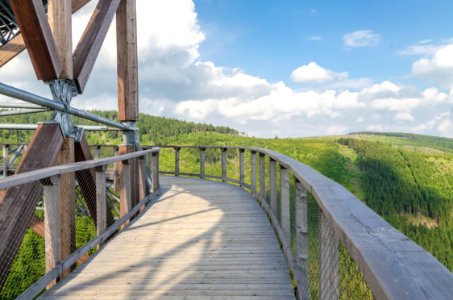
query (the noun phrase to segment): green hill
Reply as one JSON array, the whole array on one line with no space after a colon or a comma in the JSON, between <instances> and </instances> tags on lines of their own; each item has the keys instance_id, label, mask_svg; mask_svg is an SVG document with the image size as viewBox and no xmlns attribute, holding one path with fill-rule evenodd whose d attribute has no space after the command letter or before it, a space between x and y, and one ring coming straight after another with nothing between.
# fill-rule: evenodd
<instances>
[{"instance_id":1,"label":"green hill","mask_svg":"<svg viewBox=\"0 0 453 300\"><path fill-rule=\"evenodd\" d=\"M401 133L382 133L364 132L335 137L280 139L263 139L240 136L237 130L226 127L220 127L151 116L142 114L139 123L141 140L143 145L233 145L266 147L280 152L309 165L343 185L392 224L429 251L451 270L453 269L453 139ZM197 172L199 169L197 151L181 150L181 172ZM120 142L120 135L115 132L97 132L88 134L89 143L112 144ZM1 142L10 142L27 139L30 134L25 132L3 131L0 135ZM161 169L172 171L174 166L172 149L162 149ZM34 123L41 118L48 118L48 115L38 114L31 117L17 117L0 120L3 122ZM208 152L208 161L207 172L219 172L218 154ZM116 119L116 112L97 112L106 117ZM229 173L235 175L238 169L230 165ZM237 159L236 153L229 153L230 159ZM83 124L78 119L76 123Z\"/></svg>"}]
</instances>

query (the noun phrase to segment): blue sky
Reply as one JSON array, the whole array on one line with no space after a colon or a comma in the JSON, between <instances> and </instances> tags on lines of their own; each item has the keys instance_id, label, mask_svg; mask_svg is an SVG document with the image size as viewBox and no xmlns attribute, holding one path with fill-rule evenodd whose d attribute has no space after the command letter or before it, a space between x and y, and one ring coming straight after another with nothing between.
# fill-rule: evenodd
<instances>
[{"instance_id":1,"label":"blue sky","mask_svg":"<svg viewBox=\"0 0 453 300\"><path fill-rule=\"evenodd\" d=\"M452 36L453 25L450 13L453 9L453 1L417 1L412 0L386 1L339 1L335 0L325 1L302 1L292 0L278 1L256 0L196 0L195 4L200 24L206 35L206 40L201 44L200 53L203 58L225 66L238 66L248 73L266 78L271 81L285 80L289 82L289 75L296 65L314 61L333 70L347 70L353 77L369 77L376 80L403 79L409 75L413 58L397 54L402 50L421 41L431 40L437 42ZM366 47L351 49L345 46L342 37L347 33L368 28L383 38L377 47Z\"/></svg>"},{"instance_id":2,"label":"blue sky","mask_svg":"<svg viewBox=\"0 0 453 300\"><path fill-rule=\"evenodd\" d=\"M232 127L251 136L270 137L292 137L329 135L360 131L378 131L409 132L453 137L453 23L451 16L453 1L401 0L397 1L229 0L137 0L140 111L150 114ZM86 109L116 109L117 103L115 26L111 27L84 94L73 99L73 105ZM0 81L50 97L49 88L36 79L27 54L25 52L0 70ZM73 17L73 39L75 46L92 13L96 0ZM0 101L11 101L1 97Z\"/></svg>"}]
</instances>

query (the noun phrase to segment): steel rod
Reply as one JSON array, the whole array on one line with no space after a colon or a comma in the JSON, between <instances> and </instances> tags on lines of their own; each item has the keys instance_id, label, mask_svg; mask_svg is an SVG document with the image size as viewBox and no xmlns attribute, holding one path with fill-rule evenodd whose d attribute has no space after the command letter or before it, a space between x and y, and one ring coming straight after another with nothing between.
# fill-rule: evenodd
<instances>
[{"instance_id":1,"label":"steel rod","mask_svg":"<svg viewBox=\"0 0 453 300\"><path fill-rule=\"evenodd\" d=\"M1 124L0 122L0 130L34 130L39 126L36 124ZM75 125L76 127L81 128L82 128L87 131L119 131L119 129L106 126L86 125Z\"/></svg>"},{"instance_id":2,"label":"steel rod","mask_svg":"<svg viewBox=\"0 0 453 300\"><path fill-rule=\"evenodd\" d=\"M66 105L61 102L56 101L45 98L41 96L30 93L5 84L0 82L0 94L31 103L37 105L42 106L58 111L99 123L116 128L123 130L136 130L136 128L128 126L124 124L116 122L76 108Z\"/></svg>"}]
</instances>

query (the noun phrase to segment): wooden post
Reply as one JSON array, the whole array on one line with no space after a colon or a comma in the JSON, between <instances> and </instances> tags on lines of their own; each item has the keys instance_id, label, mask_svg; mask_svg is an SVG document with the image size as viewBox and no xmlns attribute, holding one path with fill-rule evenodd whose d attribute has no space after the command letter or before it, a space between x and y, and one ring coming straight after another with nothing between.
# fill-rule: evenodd
<instances>
[{"instance_id":1,"label":"wooden post","mask_svg":"<svg viewBox=\"0 0 453 300\"><path fill-rule=\"evenodd\" d=\"M105 171L107 166L103 165L95 168L96 174L96 197L97 219L97 235L100 235L107 227L107 217L106 210L107 212L106 197L106 176Z\"/></svg>"},{"instance_id":2,"label":"wooden post","mask_svg":"<svg viewBox=\"0 0 453 300\"><path fill-rule=\"evenodd\" d=\"M277 206L277 189L276 182L277 178L276 173L276 161L270 157L270 204L273 211L276 212Z\"/></svg>"},{"instance_id":3,"label":"wooden post","mask_svg":"<svg viewBox=\"0 0 453 300\"><path fill-rule=\"evenodd\" d=\"M222 156L222 161L221 159L222 167L222 182L226 182L227 180L227 148L221 148Z\"/></svg>"},{"instance_id":4,"label":"wooden post","mask_svg":"<svg viewBox=\"0 0 453 300\"><path fill-rule=\"evenodd\" d=\"M118 85L118 117L120 121L137 121L139 117L138 84L137 48L136 0L121 0L116 15L117 47L117 63Z\"/></svg>"},{"instance_id":5,"label":"wooden post","mask_svg":"<svg viewBox=\"0 0 453 300\"><path fill-rule=\"evenodd\" d=\"M7 177L8 176L8 172L9 156L9 145L3 145L3 177Z\"/></svg>"},{"instance_id":6,"label":"wooden post","mask_svg":"<svg viewBox=\"0 0 453 300\"><path fill-rule=\"evenodd\" d=\"M114 169L113 186L115 191L118 192L120 189L120 181L119 162L115 162L114 165ZM117 147L116 146L114 156L118 156L119 154L119 148Z\"/></svg>"},{"instance_id":7,"label":"wooden post","mask_svg":"<svg viewBox=\"0 0 453 300\"><path fill-rule=\"evenodd\" d=\"M132 207L131 178L131 166L129 160L121 161L120 170L121 176L120 199L120 217L124 216L130 211ZM122 228L124 228L128 223L127 221Z\"/></svg>"},{"instance_id":8,"label":"wooden post","mask_svg":"<svg viewBox=\"0 0 453 300\"><path fill-rule=\"evenodd\" d=\"M147 184L146 171L147 168L146 163L146 158L147 157L143 156L138 158L139 176L139 199L141 200L148 196L150 188Z\"/></svg>"},{"instance_id":9,"label":"wooden post","mask_svg":"<svg viewBox=\"0 0 453 300\"><path fill-rule=\"evenodd\" d=\"M182 148L178 147L174 147L175 153L175 169L174 174L175 176L179 176L180 170L179 172L180 155L180 149Z\"/></svg>"},{"instance_id":10,"label":"wooden post","mask_svg":"<svg viewBox=\"0 0 453 300\"><path fill-rule=\"evenodd\" d=\"M94 155L94 159L99 159L100 157L100 149L101 149L100 145L97 145L95 148Z\"/></svg>"},{"instance_id":11,"label":"wooden post","mask_svg":"<svg viewBox=\"0 0 453 300\"><path fill-rule=\"evenodd\" d=\"M67 173L61 175L58 191L59 212L60 216L61 240L61 259L63 259L70 255L74 251L76 250L75 237L75 181L75 173ZM58 155L57 161L58 165L63 165L75 162L74 139L72 138L65 138L65 139ZM64 276L68 275L70 273L65 271Z\"/></svg>"},{"instance_id":12,"label":"wooden post","mask_svg":"<svg viewBox=\"0 0 453 300\"><path fill-rule=\"evenodd\" d=\"M40 181L43 186L44 212L45 240L46 268L47 272L53 269L61 259L61 241L59 221L58 195L59 176L54 176ZM56 281L52 281L46 288L50 288L56 284Z\"/></svg>"},{"instance_id":13,"label":"wooden post","mask_svg":"<svg viewBox=\"0 0 453 300\"><path fill-rule=\"evenodd\" d=\"M289 177L288 170L281 165L280 166L280 174L281 208L281 224L285 237L289 244L290 240L290 208L289 181Z\"/></svg>"},{"instance_id":14,"label":"wooden post","mask_svg":"<svg viewBox=\"0 0 453 300\"><path fill-rule=\"evenodd\" d=\"M243 187L244 187L245 167L245 163L244 159L245 153L245 149L241 148L239 148L239 176L240 186Z\"/></svg>"},{"instance_id":15,"label":"wooden post","mask_svg":"<svg viewBox=\"0 0 453 300\"><path fill-rule=\"evenodd\" d=\"M205 179L205 163L206 151L205 153L206 148L202 147L200 147L200 177L201 179Z\"/></svg>"},{"instance_id":16,"label":"wooden post","mask_svg":"<svg viewBox=\"0 0 453 300\"><path fill-rule=\"evenodd\" d=\"M252 150L251 153L251 189L252 195L255 195L256 193L256 151Z\"/></svg>"},{"instance_id":17,"label":"wooden post","mask_svg":"<svg viewBox=\"0 0 453 300\"><path fill-rule=\"evenodd\" d=\"M159 179L159 152L153 152L152 155L151 165L152 181L152 192L158 195L159 193L160 188Z\"/></svg>"},{"instance_id":18,"label":"wooden post","mask_svg":"<svg viewBox=\"0 0 453 300\"><path fill-rule=\"evenodd\" d=\"M321 211L320 213L320 299L325 299L334 300L339 299L339 291L338 284L339 286L338 271L339 258L338 247L338 240L333 229L330 225L327 219Z\"/></svg>"},{"instance_id":19,"label":"wooden post","mask_svg":"<svg viewBox=\"0 0 453 300\"><path fill-rule=\"evenodd\" d=\"M263 153L259 153L259 164L260 182L260 193L263 200L264 201L266 201L266 185L265 178L266 180L265 173L265 156Z\"/></svg>"},{"instance_id":20,"label":"wooden post","mask_svg":"<svg viewBox=\"0 0 453 300\"><path fill-rule=\"evenodd\" d=\"M59 78L69 79L73 79L72 33L72 0L48 0L48 17L49 23L55 42L56 47L59 54L62 67L62 71Z\"/></svg>"},{"instance_id":21,"label":"wooden post","mask_svg":"<svg viewBox=\"0 0 453 300\"><path fill-rule=\"evenodd\" d=\"M308 230L307 197L307 191L300 181L296 179L296 241L295 272L297 283L297 295L299 300L309 300L309 288L308 265Z\"/></svg>"}]
</instances>

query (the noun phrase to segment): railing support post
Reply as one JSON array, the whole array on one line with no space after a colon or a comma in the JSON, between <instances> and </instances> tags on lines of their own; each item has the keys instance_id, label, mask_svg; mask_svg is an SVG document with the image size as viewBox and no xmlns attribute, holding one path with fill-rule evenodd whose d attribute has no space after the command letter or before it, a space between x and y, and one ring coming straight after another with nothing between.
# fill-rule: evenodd
<instances>
[{"instance_id":1,"label":"railing support post","mask_svg":"<svg viewBox=\"0 0 453 300\"><path fill-rule=\"evenodd\" d=\"M338 240L333 229L325 216L321 211L320 216L320 287L320 299L325 299L334 300L339 299L339 291L338 284L339 286L338 271L339 256L338 249Z\"/></svg>"},{"instance_id":2,"label":"railing support post","mask_svg":"<svg viewBox=\"0 0 453 300\"><path fill-rule=\"evenodd\" d=\"M95 168L96 174L96 199L97 221L97 235L100 235L107 227L107 217L106 210L107 212L106 197L106 173L105 175L106 165Z\"/></svg>"},{"instance_id":3,"label":"railing support post","mask_svg":"<svg viewBox=\"0 0 453 300\"><path fill-rule=\"evenodd\" d=\"M296 252L295 271L297 283L297 296L299 300L309 300L309 295L308 291L309 286L308 267L308 230L307 197L307 191L300 181L296 178Z\"/></svg>"},{"instance_id":4,"label":"railing support post","mask_svg":"<svg viewBox=\"0 0 453 300\"><path fill-rule=\"evenodd\" d=\"M226 182L227 180L227 148L221 148L222 154L222 182Z\"/></svg>"},{"instance_id":5,"label":"railing support post","mask_svg":"<svg viewBox=\"0 0 453 300\"><path fill-rule=\"evenodd\" d=\"M243 148L239 148L239 177L240 187L244 187L245 168L245 149Z\"/></svg>"},{"instance_id":6,"label":"railing support post","mask_svg":"<svg viewBox=\"0 0 453 300\"><path fill-rule=\"evenodd\" d=\"M40 181L43 186L44 212L45 252L46 254L46 270L47 272L53 269L61 259L61 238L58 202L58 191L60 178L57 175ZM56 284L56 280L53 280L46 288L50 288Z\"/></svg>"},{"instance_id":7,"label":"railing support post","mask_svg":"<svg viewBox=\"0 0 453 300\"><path fill-rule=\"evenodd\" d=\"M261 153L259 153L259 164L260 182L260 193L263 200L264 201L266 201L266 186L265 177L265 154Z\"/></svg>"},{"instance_id":8,"label":"railing support post","mask_svg":"<svg viewBox=\"0 0 453 300\"><path fill-rule=\"evenodd\" d=\"M131 176L131 166L129 160L123 160L120 165L121 176L120 199L120 215L121 217L127 214L130 210L132 205ZM123 228L129 223L127 222L121 227Z\"/></svg>"},{"instance_id":9,"label":"railing support post","mask_svg":"<svg viewBox=\"0 0 453 300\"><path fill-rule=\"evenodd\" d=\"M9 145L3 145L3 177L7 177L8 176L8 172L9 156Z\"/></svg>"},{"instance_id":10,"label":"railing support post","mask_svg":"<svg viewBox=\"0 0 453 300\"><path fill-rule=\"evenodd\" d=\"M101 147L100 145L96 145L94 153L94 157L95 159L99 159L100 157L100 153Z\"/></svg>"},{"instance_id":11,"label":"railing support post","mask_svg":"<svg viewBox=\"0 0 453 300\"><path fill-rule=\"evenodd\" d=\"M252 150L251 153L251 191L253 195L256 195L256 151Z\"/></svg>"},{"instance_id":12,"label":"railing support post","mask_svg":"<svg viewBox=\"0 0 453 300\"><path fill-rule=\"evenodd\" d=\"M205 179L205 163L206 151L205 153L206 148L202 147L199 148L200 152L200 177L201 179Z\"/></svg>"},{"instance_id":13,"label":"railing support post","mask_svg":"<svg viewBox=\"0 0 453 300\"><path fill-rule=\"evenodd\" d=\"M276 182L277 178L276 173L276 162L274 159L270 158L270 205L275 214L276 213L277 205L277 189Z\"/></svg>"},{"instance_id":14,"label":"railing support post","mask_svg":"<svg viewBox=\"0 0 453 300\"><path fill-rule=\"evenodd\" d=\"M280 165L280 180L281 202L281 220L280 222L285 236L288 241L290 241L290 215L289 182L289 177L288 170L284 166Z\"/></svg>"},{"instance_id":15,"label":"railing support post","mask_svg":"<svg viewBox=\"0 0 453 300\"><path fill-rule=\"evenodd\" d=\"M160 188L159 179L159 152L153 152L152 155L151 159L152 187L152 192L156 194L157 196L159 193L159 186Z\"/></svg>"},{"instance_id":16,"label":"railing support post","mask_svg":"<svg viewBox=\"0 0 453 300\"><path fill-rule=\"evenodd\" d=\"M120 181L119 162L115 162L114 165L114 171L113 186L114 190L118 192L120 189L119 184L120 186ZM118 156L119 154L119 149L117 146L115 149L114 156Z\"/></svg>"},{"instance_id":17,"label":"railing support post","mask_svg":"<svg viewBox=\"0 0 453 300\"><path fill-rule=\"evenodd\" d=\"M148 186L147 175L146 156L142 156L137 159L138 163L139 171L139 200L141 200L145 198L149 193L150 187Z\"/></svg>"},{"instance_id":18,"label":"railing support post","mask_svg":"<svg viewBox=\"0 0 453 300\"><path fill-rule=\"evenodd\" d=\"M179 168L180 162L180 147L174 147L175 153L175 169L174 174L177 178L179 176L180 172Z\"/></svg>"}]
</instances>

